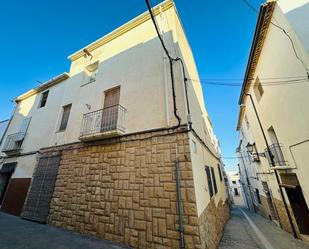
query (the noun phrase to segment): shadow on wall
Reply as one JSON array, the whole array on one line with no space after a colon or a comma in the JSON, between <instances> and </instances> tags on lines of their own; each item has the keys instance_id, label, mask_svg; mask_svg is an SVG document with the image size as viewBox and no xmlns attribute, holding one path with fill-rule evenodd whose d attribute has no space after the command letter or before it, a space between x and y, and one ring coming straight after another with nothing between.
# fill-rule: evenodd
<instances>
[{"instance_id":1,"label":"shadow on wall","mask_svg":"<svg viewBox=\"0 0 309 249\"><path fill-rule=\"evenodd\" d=\"M309 3L307 3L297 8L290 11L286 14L289 21L293 27L295 31L300 38L301 42L302 40L303 45L307 51L308 56L309 54L309 24L308 20L309 12Z\"/></svg>"}]
</instances>

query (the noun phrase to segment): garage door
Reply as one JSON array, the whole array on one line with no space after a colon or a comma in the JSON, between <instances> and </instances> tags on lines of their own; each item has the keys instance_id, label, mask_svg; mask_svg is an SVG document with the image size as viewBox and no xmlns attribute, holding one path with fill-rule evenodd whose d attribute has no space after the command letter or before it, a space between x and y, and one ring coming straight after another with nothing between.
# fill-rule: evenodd
<instances>
[{"instance_id":1,"label":"garage door","mask_svg":"<svg viewBox=\"0 0 309 249\"><path fill-rule=\"evenodd\" d=\"M59 165L61 156L59 153L54 155L44 156L40 157L32 181L30 189L27 196L22 215L23 218L44 223L46 222L48 215L50 202L52 198L53 193Z\"/></svg>"}]
</instances>

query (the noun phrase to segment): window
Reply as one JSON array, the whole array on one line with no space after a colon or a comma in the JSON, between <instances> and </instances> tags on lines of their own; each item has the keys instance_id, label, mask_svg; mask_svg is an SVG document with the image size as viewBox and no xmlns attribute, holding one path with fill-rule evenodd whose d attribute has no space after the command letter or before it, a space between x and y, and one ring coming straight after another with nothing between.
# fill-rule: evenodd
<instances>
[{"instance_id":1,"label":"window","mask_svg":"<svg viewBox=\"0 0 309 249\"><path fill-rule=\"evenodd\" d=\"M245 121L247 129L249 129L250 125L249 127L249 122L247 116L245 116Z\"/></svg>"},{"instance_id":2,"label":"window","mask_svg":"<svg viewBox=\"0 0 309 249\"><path fill-rule=\"evenodd\" d=\"M220 179L221 183L222 181L222 176L221 167L218 163L217 168L218 166L218 172Z\"/></svg>"},{"instance_id":3,"label":"window","mask_svg":"<svg viewBox=\"0 0 309 249\"><path fill-rule=\"evenodd\" d=\"M192 149L194 153L197 153L197 143L196 145L195 141L192 140Z\"/></svg>"},{"instance_id":4,"label":"window","mask_svg":"<svg viewBox=\"0 0 309 249\"><path fill-rule=\"evenodd\" d=\"M68 105L64 106L63 105L63 110L62 117L59 129L59 131L64 131L66 129L69 118L71 108L71 104Z\"/></svg>"},{"instance_id":5,"label":"window","mask_svg":"<svg viewBox=\"0 0 309 249\"><path fill-rule=\"evenodd\" d=\"M235 196L239 196L239 192L237 188L234 188L234 194Z\"/></svg>"},{"instance_id":6,"label":"window","mask_svg":"<svg viewBox=\"0 0 309 249\"><path fill-rule=\"evenodd\" d=\"M216 179L214 169L215 168L211 167L211 171L212 175L213 185L215 194L219 193L218 192L216 181Z\"/></svg>"},{"instance_id":7,"label":"window","mask_svg":"<svg viewBox=\"0 0 309 249\"><path fill-rule=\"evenodd\" d=\"M85 73L86 79L82 85L80 86L83 86L93 82L96 81L96 78L98 70L99 61L95 61L97 62L92 63L87 66L86 66L84 71Z\"/></svg>"},{"instance_id":8,"label":"window","mask_svg":"<svg viewBox=\"0 0 309 249\"><path fill-rule=\"evenodd\" d=\"M260 100L264 92L262 85L258 77L256 80L253 89L254 87L254 92L258 101Z\"/></svg>"},{"instance_id":9,"label":"window","mask_svg":"<svg viewBox=\"0 0 309 249\"><path fill-rule=\"evenodd\" d=\"M213 187L211 177L210 168L209 166L205 166L205 168L207 179L209 191L210 199L214 194Z\"/></svg>"},{"instance_id":10,"label":"window","mask_svg":"<svg viewBox=\"0 0 309 249\"><path fill-rule=\"evenodd\" d=\"M236 184L236 181L232 181L233 184Z\"/></svg>"},{"instance_id":11,"label":"window","mask_svg":"<svg viewBox=\"0 0 309 249\"><path fill-rule=\"evenodd\" d=\"M261 204L261 201L259 191L258 189L254 189L256 190L256 196L259 204Z\"/></svg>"},{"instance_id":12,"label":"window","mask_svg":"<svg viewBox=\"0 0 309 249\"><path fill-rule=\"evenodd\" d=\"M44 107L46 104L49 92L50 91L46 91L42 93L40 102L39 107L40 108Z\"/></svg>"}]
</instances>

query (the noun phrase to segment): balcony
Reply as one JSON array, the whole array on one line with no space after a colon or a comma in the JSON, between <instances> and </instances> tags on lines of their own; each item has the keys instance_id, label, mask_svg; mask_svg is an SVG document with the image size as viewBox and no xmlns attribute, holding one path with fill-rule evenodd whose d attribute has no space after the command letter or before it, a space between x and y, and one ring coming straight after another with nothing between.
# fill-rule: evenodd
<instances>
[{"instance_id":1,"label":"balcony","mask_svg":"<svg viewBox=\"0 0 309 249\"><path fill-rule=\"evenodd\" d=\"M118 136L122 135L125 131L125 125L124 127L126 112L128 111L124 107L118 104L118 105L111 106L103 109L84 114L83 117L80 136L79 139L82 141L89 141L98 140L104 138Z\"/></svg>"},{"instance_id":2,"label":"balcony","mask_svg":"<svg viewBox=\"0 0 309 249\"><path fill-rule=\"evenodd\" d=\"M287 162L285 159L282 151L283 147L281 144L277 143L276 143L269 146L270 152L266 149L265 150L265 154L268 160L270 165L273 166L287 166ZM272 156L272 161L271 159Z\"/></svg>"},{"instance_id":3,"label":"balcony","mask_svg":"<svg viewBox=\"0 0 309 249\"><path fill-rule=\"evenodd\" d=\"M8 135L4 143L2 148L2 152L6 153L8 155L18 154L20 151L23 140L25 136L25 132L19 132L17 133L16 133Z\"/></svg>"}]
</instances>

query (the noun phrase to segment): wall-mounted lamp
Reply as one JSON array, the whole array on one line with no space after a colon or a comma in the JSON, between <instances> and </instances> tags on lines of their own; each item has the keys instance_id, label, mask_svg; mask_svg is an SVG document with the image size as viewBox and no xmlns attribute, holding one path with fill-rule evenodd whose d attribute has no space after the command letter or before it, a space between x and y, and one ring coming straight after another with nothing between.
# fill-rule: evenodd
<instances>
[{"instance_id":1,"label":"wall-mounted lamp","mask_svg":"<svg viewBox=\"0 0 309 249\"><path fill-rule=\"evenodd\" d=\"M254 163L255 162L260 162L260 158L258 157L266 157L266 154L264 153L258 153L256 147L255 143L251 144L249 142L246 146L247 151L250 156L252 157Z\"/></svg>"}]
</instances>

